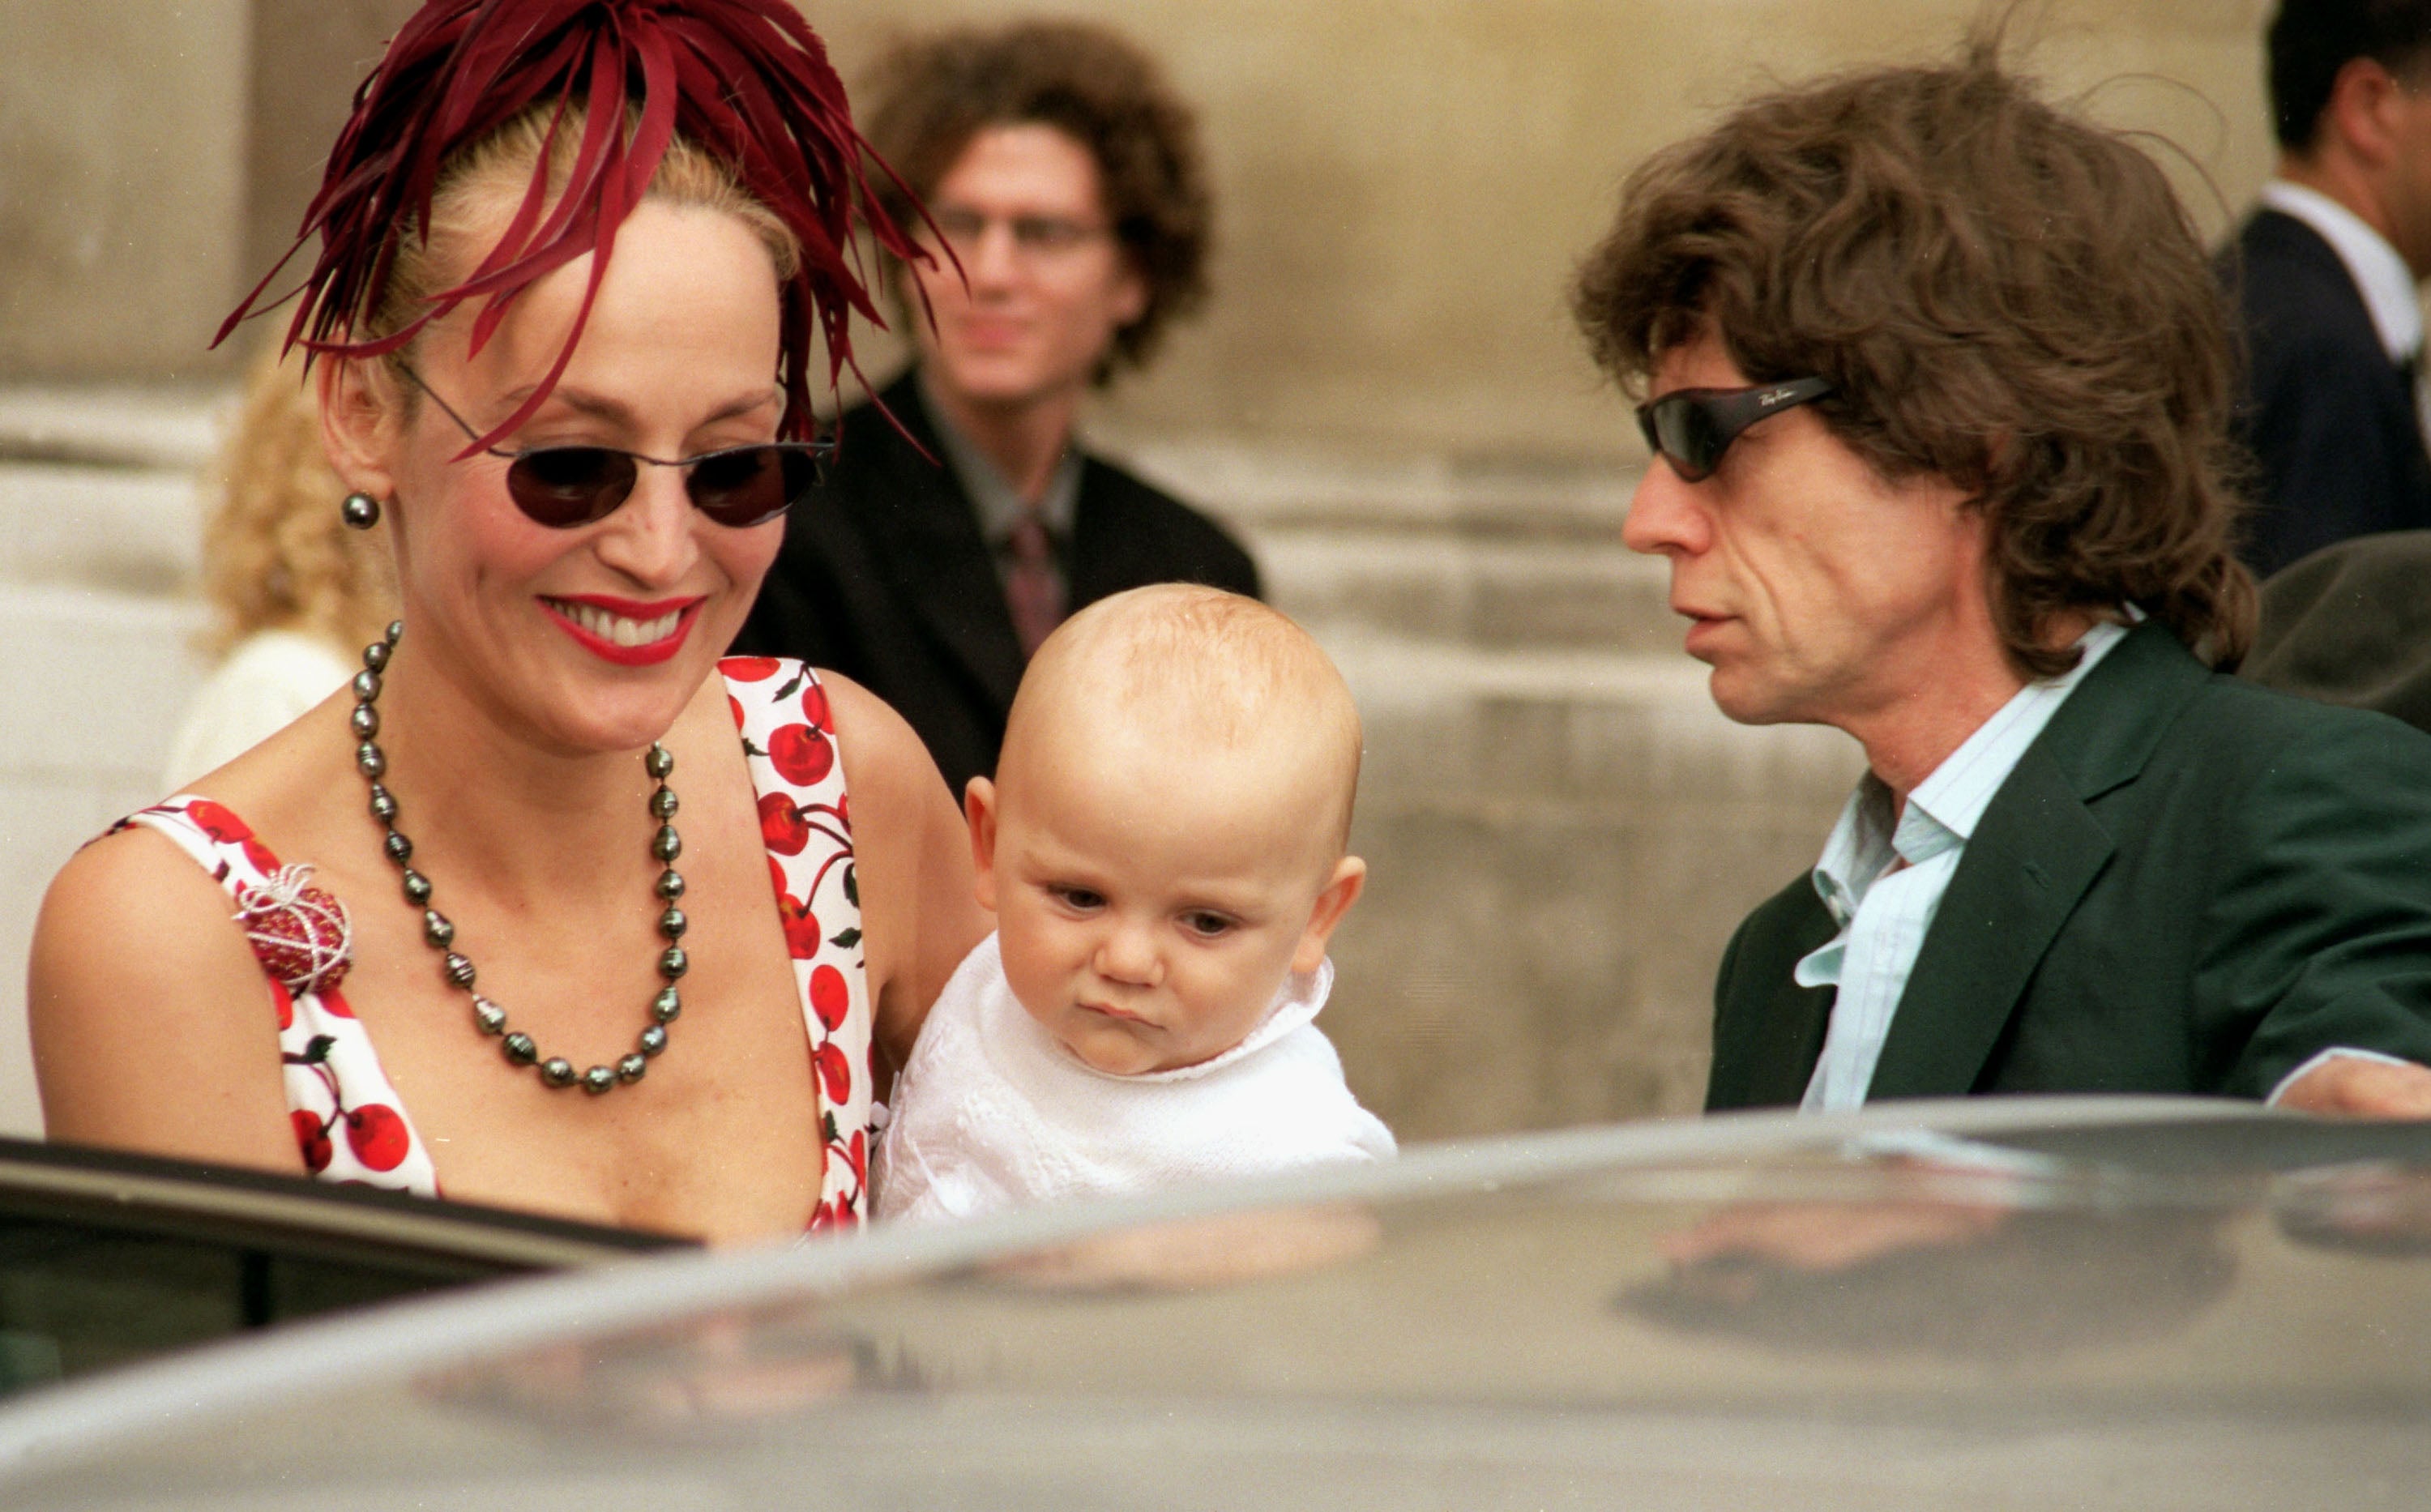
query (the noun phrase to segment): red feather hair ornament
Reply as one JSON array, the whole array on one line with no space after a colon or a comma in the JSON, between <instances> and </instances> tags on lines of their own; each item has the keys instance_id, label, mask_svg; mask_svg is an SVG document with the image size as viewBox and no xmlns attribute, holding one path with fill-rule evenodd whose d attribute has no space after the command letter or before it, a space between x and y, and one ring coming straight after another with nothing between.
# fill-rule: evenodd
<instances>
[{"instance_id":1,"label":"red feather hair ornament","mask_svg":"<svg viewBox=\"0 0 2431 1512\"><path fill-rule=\"evenodd\" d=\"M847 323L853 311L883 328L853 222L894 257L932 264L874 197L862 166L864 155L892 177L853 127L845 90L817 36L786 0L430 0L394 36L382 61L361 85L293 245L220 328L214 345L263 305L267 287L317 232L323 244L285 337L313 353L365 360L391 353L466 301L479 299L471 349L478 353L524 287L587 252L595 256L572 330L545 378L513 414L465 449L469 456L523 425L548 395L572 357L626 217L640 201L677 132L728 165L746 192L775 212L801 244L800 268L781 291L780 355L787 438L806 438L813 424L808 371L814 329L827 340L830 392L852 361ZM582 133L562 194L548 207L549 154L544 149L525 196L498 243L462 282L430 295L428 308L390 334L359 340L352 327L380 304L401 236L429 236L433 194L445 161L538 102L554 100L550 143L574 104L584 108Z\"/></svg>"}]
</instances>

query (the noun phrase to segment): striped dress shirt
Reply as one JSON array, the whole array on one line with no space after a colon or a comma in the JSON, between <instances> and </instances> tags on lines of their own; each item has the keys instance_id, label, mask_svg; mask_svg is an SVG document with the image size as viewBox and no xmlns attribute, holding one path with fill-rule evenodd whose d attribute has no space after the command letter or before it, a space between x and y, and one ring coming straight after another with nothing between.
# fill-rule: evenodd
<instances>
[{"instance_id":1,"label":"striped dress shirt","mask_svg":"<svg viewBox=\"0 0 2431 1512\"><path fill-rule=\"evenodd\" d=\"M2126 626L2106 622L2095 625L2077 644L2083 653L2073 670L2025 685L1915 788L1896 816L1890 789L1869 771L1848 799L1811 877L1838 931L1832 940L1799 961L1794 976L1800 986L1836 988L1826 1041L1801 1106L1806 1113L1840 1111L1863 1106L1898 1005L1944 895L1987 807L2072 690L2126 633Z\"/></svg>"}]
</instances>

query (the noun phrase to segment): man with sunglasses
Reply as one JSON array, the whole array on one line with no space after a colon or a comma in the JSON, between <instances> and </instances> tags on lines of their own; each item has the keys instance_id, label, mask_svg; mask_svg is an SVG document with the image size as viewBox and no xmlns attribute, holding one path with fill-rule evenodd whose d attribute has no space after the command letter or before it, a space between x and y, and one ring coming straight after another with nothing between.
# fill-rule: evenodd
<instances>
[{"instance_id":1,"label":"man with sunglasses","mask_svg":"<svg viewBox=\"0 0 2431 1512\"><path fill-rule=\"evenodd\" d=\"M880 66L866 131L880 154L927 206L926 219L898 193L888 207L921 234L937 265L906 274L900 305L919 351L914 368L845 420L829 484L788 520L787 540L736 649L797 657L847 674L896 707L921 735L955 792L992 770L1027 656L1065 615L1111 594L1158 581L1192 580L1255 596L1259 579L1249 555L1213 521L1075 444L1075 420L1087 391L1148 358L1169 321L1201 300L1210 207L1190 115L1146 56L1104 28L1078 22L947 31L905 42Z\"/></svg>"},{"instance_id":2,"label":"man with sunglasses","mask_svg":"<svg viewBox=\"0 0 2431 1512\"><path fill-rule=\"evenodd\" d=\"M1654 456L1632 504L1624 540L1671 563L1671 600L1721 711L1743 723L1826 723L1860 741L1869 766L1814 866L1748 917L1720 964L1708 1105L1848 1110L1880 1099L1994 1092L2196 1092L2324 1111L2431 1117L2431 739L2392 720L2274 695L2226 676L2252 637L2254 584L2230 555L2230 358L2222 300L2165 178L2135 145L2039 103L1980 42L1951 66L1878 71L1758 99L1632 175L1614 227L1582 270L1576 310L1599 362L1647 397L1638 419Z\"/></svg>"}]
</instances>

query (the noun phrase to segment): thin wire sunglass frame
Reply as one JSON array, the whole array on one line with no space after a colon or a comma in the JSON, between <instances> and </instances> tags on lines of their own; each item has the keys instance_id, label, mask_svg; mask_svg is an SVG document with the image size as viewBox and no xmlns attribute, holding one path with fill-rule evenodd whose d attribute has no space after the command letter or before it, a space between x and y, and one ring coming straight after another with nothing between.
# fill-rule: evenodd
<instances>
[{"instance_id":1,"label":"thin wire sunglass frame","mask_svg":"<svg viewBox=\"0 0 2431 1512\"><path fill-rule=\"evenodd\" d=\"M514 448L495 445L479 446L482 453L509 461L508 491L519 511L535 523L548 529L575 529L605 519L624 505L639 482L639 464L684 468L687 500L713 523L731 529L749 529L780 517L824 482L826 468L836 448L832 437L809 441L778 441L721 448L672 461L612 446L589 444ZM727 518L720 507L704 502L696 488L699 465L718 460L777 452L781 474L786 457L808 457L812 467L809 482L798 488L785 486L783 502L773 509L741 519ZM620 459L630 464L623 481L599 488L600 496L613 496L604 506L595 498L584 514L562 519L545 509L537 510L524 488L563 498L564 489L526 475L519 488L517 470L538 458L593 454ZM406 363L392 360L392 365L478 444L481 435Z\"/></svg>"}]
</instances>

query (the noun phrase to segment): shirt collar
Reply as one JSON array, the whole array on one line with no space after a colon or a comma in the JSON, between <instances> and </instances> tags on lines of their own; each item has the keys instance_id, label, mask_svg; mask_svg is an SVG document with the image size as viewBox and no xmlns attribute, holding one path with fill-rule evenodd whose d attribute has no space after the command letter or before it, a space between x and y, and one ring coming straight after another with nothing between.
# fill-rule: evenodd
<instances>
[{"instance_id":1,"label":"shirt collar","mask_svg":"<svg viewBox=\"0 0 2431 1512\"><path fill-rule=\"evenodd\" d=\"M1916 865L1970 840L1989 803L2068 696L2128 631L2125 625L2104 620L2094 625L2074 644L2081 653L2075 666L2064 674L2028 683L1971 734L1914 790L1894 826L1891 791L1873 772L1865 773L1847 801L1813 872L1813 884L1837 923L1846 926L1872 884L1898 860Z\"/></svg>"},{"instance_id":2,"label":"shirt collar","mask_svg":"<svg viewBox=\"0 0 2431 1512\"><path fill-rule=\"evenodd\" d=\"M954 425L933 395L926 371L921 371L916 386L922 406L939 440L947 463L976 510L983 538L992 544L1006 540L1022 515L1031 508L988 457ZM1077 450L1067 445L1034 508L1050 534L1069 537L1076 511L1082 460Z\"/></svg>"},{"instance_id":3,"label":"shirt collar","mask_svg":"<svg viewBox=\"0 0 2431 1512\"><path fill-rule=\"evenodd\" d=\"M2300 220L2326 240L2347 269L2365 304L2377 334L2392 361L2403 361L2421 352L2425 336L2416 280L2404 260L2388 240L2342 204L2308 187L2275 178L2264 184L2258 198L2268 207Z\"/></svg>"}]
</instances>

